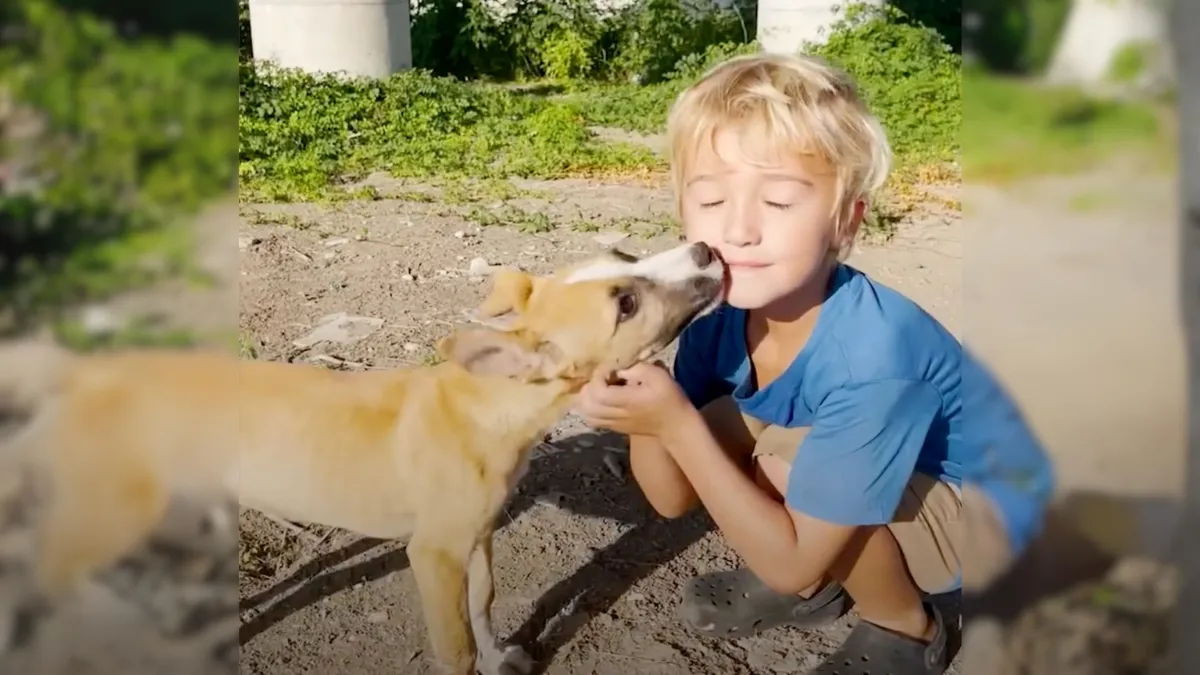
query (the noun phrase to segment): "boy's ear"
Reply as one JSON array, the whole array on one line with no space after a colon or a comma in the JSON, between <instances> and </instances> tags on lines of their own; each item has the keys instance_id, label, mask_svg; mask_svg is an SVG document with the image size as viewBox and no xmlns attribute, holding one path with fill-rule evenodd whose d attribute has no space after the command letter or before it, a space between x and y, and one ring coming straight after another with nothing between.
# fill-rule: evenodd
<instances>
[{"instance_id":1,"label":"boy's ear","mask_svg":"<svg viewBox=\"0 0 1200 675\"><path fill-rule=\"evenodd\" d=\"M844 207L838 218L842 221L838 239L834 244L835 249L841 254L845 254L856 239L859 231L868 214L869 203L864 199L859 198Z\"/></svg>"},{"instance_id":2,"label":"boy's ear","mask_svg":"<svg viewBox=\"0 0 1200 675\"><path fill-rule=\"evenodd\" d=\"M556 374L561 353L549 343L531 344L517 333L483 327L466 329L438 341L437 350L442 358L453 362L472 374L484 376L497 376L526 381L545 379Z\"/></svg>"},{"instance_id":3,"label":"boy's ear","mask_svg":"<svg viewBox=\"0 0 1200 675\"><path fill-rule=\"evenodd\" d=\"M509 268L501 268L493 273L492 290L477 309L464 311L464 315L470 321L499 330L514 330L521 315L525 310L534 287L534 278L525 272Z\"/></svg>"}]
</instances>

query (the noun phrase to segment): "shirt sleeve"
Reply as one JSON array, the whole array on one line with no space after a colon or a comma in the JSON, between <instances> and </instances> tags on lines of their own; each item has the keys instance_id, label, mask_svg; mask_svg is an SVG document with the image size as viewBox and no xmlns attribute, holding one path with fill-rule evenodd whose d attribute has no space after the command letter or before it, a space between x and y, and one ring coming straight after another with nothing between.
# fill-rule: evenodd
<instances>
[{"instance_id":1,"label":"shirt sleeve","mask_svg":"<svg viewBox=\"0 0 1200 675\"><path fill-rule=\"evenodd\" d=\"M729 394L732 390L714 371L718 355L716 351L717 346L706 331L697 330L701 326L694 324L680 335L678 348L673 365L674 377L689 400L697 410L721 396Z\"/></svg>"},{"instance_id":2,"label":"shirt sleeve","mask_svg":"<svg viewBox=\"0 0 1200 675\"><path fill-rule=\"evenodd\" d=\"M966 447L963 475L964 482L977 488L990 497L998 510L1014 553L1020 554L1040 532L1045 512L1055 487L1054 469L1044 449L1017 407L988 370L964 349L962 365L962 384L964 443Z\"/></svg>"},{"instance_id":3,"label":"shirt sleeve","mask_svg":"<svg viewBox=\"0 0 1200 675\"><path fill-rule=\"evenodd\" d=\"M786 494L786 503L790 508L827 522L844 525L881 525L891 522L931 428L941 411L941 396L931 383L909 380L883 380L844 387L828 395L816 411L811 431L802 442L791 467Z\"/></svg>"}]
</instances>

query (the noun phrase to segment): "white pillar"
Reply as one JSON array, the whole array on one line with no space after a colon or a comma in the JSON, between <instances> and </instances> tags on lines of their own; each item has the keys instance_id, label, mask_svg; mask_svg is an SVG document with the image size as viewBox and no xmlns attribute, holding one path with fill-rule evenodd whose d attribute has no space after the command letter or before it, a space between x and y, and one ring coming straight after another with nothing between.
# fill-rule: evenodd
<instances>
[{"instance_id":1,"label":"white pillar","mask_svg":"<svg viewBox=\"0 0 1200 675\"><path fill-rule=\"evenodd\" d=\"M316 73L344 72L350 75L382 78L412 67L409 0L249 0L252 45L255 59L272 61L281 67L297 68Z\"/></svg>"},{"instance_id":2,"label":"white pillar","mask_svg":"<svg viewBox=\"0 0 1200 675\"><path fill-rule=\"evenodd\" d=\"M1150 0L1074 0L1046 74L1047 81L1057 84L1090 85L1104 84L1109 78L1114 57L1125 47L1142 48L1146 69L1137 79L1152 81L1162 78L1171 79L1172 65L1168 42L1169 38L1168 9L1163 3ZM1183 2L1194 2L1198 0L1179 0Z\"/></svg>"},{"instance_id":3,"label":"white pillar","mask_svg":"<svg viewBox=\"0 0 1200 675\"><path fill-rule=\"evenodd\" d=\"M827 31L829 27L841 17L841 12L838 8L847 4L845 0L759 0L757 21L757 37L762 48L765 52L794 54L798 52L806 41L821 44L824 40L823 30ZM884 0L867 0L872 4L884 4Z\"/></svg>"}]
</instances>

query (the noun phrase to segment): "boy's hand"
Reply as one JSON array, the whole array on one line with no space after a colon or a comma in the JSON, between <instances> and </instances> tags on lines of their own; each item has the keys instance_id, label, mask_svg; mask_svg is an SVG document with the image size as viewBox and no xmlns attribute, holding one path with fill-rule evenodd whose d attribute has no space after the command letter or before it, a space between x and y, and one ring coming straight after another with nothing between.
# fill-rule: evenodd
<instances>
[{"instance_id":1,"label":"boy's hand","mask_svg":"<svg viewBox=\"0 0 1200 675\"><path fill-rule=\"evenodd\" d=\"M578 411L588 424L597 428L605 428L622 434L661 437L664 430L672 428L689 407L689 402L679 386L662 365L642 363L615 374L626 383L619 385L606 383L605 373L597 373L596 377L583 388L579 395Z\"/></svg>"}]
</instances>

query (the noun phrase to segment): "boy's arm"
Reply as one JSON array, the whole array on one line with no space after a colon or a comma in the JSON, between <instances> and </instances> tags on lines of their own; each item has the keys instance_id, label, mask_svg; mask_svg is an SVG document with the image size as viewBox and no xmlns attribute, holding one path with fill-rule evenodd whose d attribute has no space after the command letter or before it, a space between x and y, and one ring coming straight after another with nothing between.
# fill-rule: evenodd
<instances>
[{"instance_id":1,"label":"boy's arm","mask_svg":"<svg viewBox=\"0 0 1200 675\"><path fill-rule=\"evenodd\" d=\"M887 524L894 514L930 428L941 407L940 395L926 382L884 381L846 388L830 395L823 403L790 471L785 507L767 496L716 444L706 430L698 433L696 424L681 424L666 440L666 445L731 546L745 559L752 572L779 593L796 593L816 583L831 567L860 526Z\"/></svg>"},{"instance_id":2,"label":"boy's arm","mask_svg":"<svg viewBox=\"0 0 1200 675\"><path fill-rule=\"evenodd\" d=\"M666 518L677 518L687 514L698 502L697 494L678 465L656 437L633 435L629 439L631 473L647 500L657 513Z\"/></svg>"},{"instance_id":3,"label":"boy's arm","mask_svg":"<svg viewBox=\"0 0 1200 675\"><path fill-rule=\"evenodd\" d=\"M700 500L683 472L658 438L647 436L631 435L629 439L631 474L655 511L667 519L685 516ZM709 367L714 357L715 346L708 331L697 332L698 324L681 334L673 368L673 376L693 407L698 410L724 393L723 383L713 375ZM707 430L701 417L694 422Z\"/></svg>"}]
</instances>

